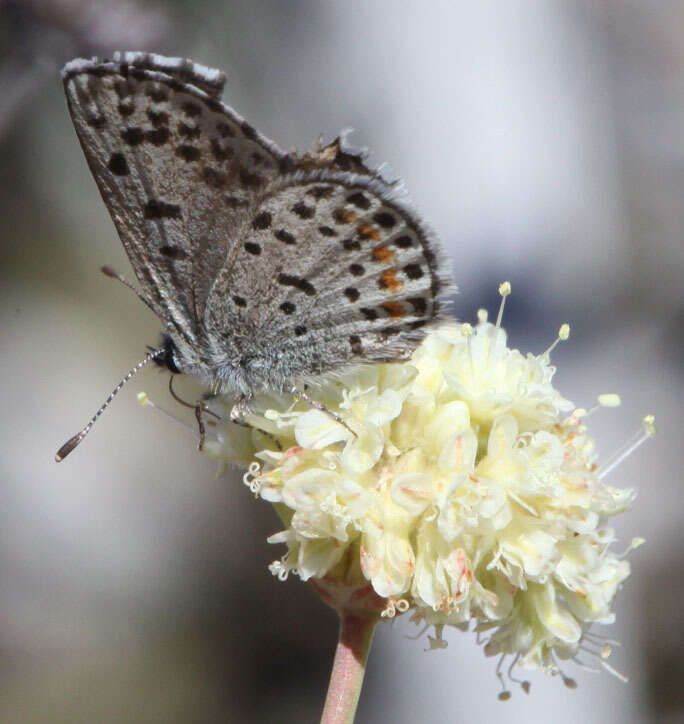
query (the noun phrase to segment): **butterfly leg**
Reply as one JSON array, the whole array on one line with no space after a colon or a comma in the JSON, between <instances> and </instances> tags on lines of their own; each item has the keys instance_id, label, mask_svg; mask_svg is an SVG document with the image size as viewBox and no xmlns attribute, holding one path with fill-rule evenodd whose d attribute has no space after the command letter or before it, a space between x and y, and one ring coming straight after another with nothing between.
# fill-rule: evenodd
<instances>
[{"instance_id":1,"label":"butterfly leg","mask_svg":"<svg viewBox=\"0 0 684 724\"><path fill-rule=\"evenodd\" d=\"M310 397L307 393L299 390L295 387L290 388L290 393L296 400L302 400L314 408L326 414L346 429L357 439L357 435L341 417L326 407L326 406Z\"/></svg>"},{"instance_id":2,"label":"butterfly leg","mask_svg":"<svg viewBox=\"0 0 684 724\"><path fill-rule=\"evenodd\" d=\"M230 421L234 424L244 427L256 430L269 439L279 451L282 451L282 446L278 440L270 433L260 428L254 426L247 422L244 418L248 410L247 401L247 397L241 397L239 401L233 406L230 412Z\"/></svg>"},{"instance_id":3,"label":"butterfly leg","mask_svg":"<svg viewBox=\"0 0 684 724\"><path fill-rule=\"evenodd\" d=\"M205 426L202 417L202 413L205 409L202 403L198 402L198 403L195 407L195 415L198 425L199 438L198 449L201 453L203 451L205 442L206 434Z\"/></svg>"}]
</instances>

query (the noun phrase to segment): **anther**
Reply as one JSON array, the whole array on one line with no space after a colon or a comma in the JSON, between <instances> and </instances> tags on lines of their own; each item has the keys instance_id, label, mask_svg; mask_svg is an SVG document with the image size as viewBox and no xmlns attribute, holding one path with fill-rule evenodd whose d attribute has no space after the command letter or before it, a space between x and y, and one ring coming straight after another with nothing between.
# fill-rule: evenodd
<instances>
[{"instance_id":1,"label":"anther","mask_svg":"<svg viewBox=\"0 0 684 724\"><path fill-rule=\"evenodd\" d=\"M503 315L505 305L506 297L511 294L512 289L510 282L506 281L501 283L498 289L498 291L502 298L499 309L496 322L496 327L500 327Z\"/></svg>"},{"instance_id":2,"label":"anther","mask_svg":"<svg viewBox=\"0 0 684 724\"><path fill-rule=\"evenodd\" d=\"M610 458L599 468L597 475L599 479L603 478L619 465L647 440L655 435L655 420L654 416L649 414L644 417L642 423L642 428Z\"/></svg>"},{"instance_id":3,"label":"anther","mask_svg":"<svg viewBox=\"0 0 684 724\"><path fill-rule=\"evenodd\" d=\"M539 356L542 358L549 357L551 353L555 348L561 341L565 341L569 338L570 334L570 325L564 322L559 329L557 339Z\"/></svg>"}]
</instances>

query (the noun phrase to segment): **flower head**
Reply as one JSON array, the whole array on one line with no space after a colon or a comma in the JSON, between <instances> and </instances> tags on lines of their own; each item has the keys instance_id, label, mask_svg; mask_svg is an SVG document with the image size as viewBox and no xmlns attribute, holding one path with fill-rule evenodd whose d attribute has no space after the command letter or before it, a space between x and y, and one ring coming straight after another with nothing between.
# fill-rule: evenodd
<instances>
[{"instance_id":1,"label":"flower head","mask_svg":"<svg viewBox=\"0 0 684 724\"><path fill-rule=\"evenodd\" d=\"M506 656L521 666L559 673L558 659L572 658L597 642L588 630L591 624L613 622L612 602L617 589L629 574L629 563L610 550L615 534L602 524L605 518L629 508L635 493L610 487L602 479L615 460L599 468L594 443L583 423L589 412L577 409L553 387L550 353L557 342L568 337L569 327L563 324L555 344L541 355L524 354L508 346L500 315L495 325L481 309L476 325L451 323L430 333L408 362L369 366L329 380L309 393L346 423L340 425L332 415L286 398L261 399L247 420L256 429L249 434L258 463L245 478L258 496L277 506L286 528L268 540L288 546L284 556L271 567L282 578L292 571L304 580L315 579L318 588L342 584L373 595L371 605L389 615L411 608L414 620L434 627L431 648L442 648L444 626L473 629L486 636L485 653L501 657L497 674ZM225 429L217 440L206 444L208 452L221 460L244 459L245 432L238 445L233 429ZM606 394L598 403L613 407L620 398ZM505 284L499 289L504 300L511 288ZM650 426L637 442L653 432Z\"/></svg>"}]
</instances>

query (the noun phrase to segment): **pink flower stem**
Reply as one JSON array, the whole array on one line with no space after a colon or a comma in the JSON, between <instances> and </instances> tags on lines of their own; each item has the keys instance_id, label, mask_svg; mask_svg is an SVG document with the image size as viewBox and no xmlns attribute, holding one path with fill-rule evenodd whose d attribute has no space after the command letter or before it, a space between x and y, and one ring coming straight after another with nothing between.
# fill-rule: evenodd
<instances>
[{"instance_id":1,"label":"pink flower stem","mask_svg":"<svg viewBox=\"0 0 684 724\"><path fill-rule=\"evenodd\" d=\"M377 618L370 616L361 616L340 612L340 631L324 708L321 719L321 724L353 724L356 710L364 678L366 663Z\"/></svg>"}]
</instances>

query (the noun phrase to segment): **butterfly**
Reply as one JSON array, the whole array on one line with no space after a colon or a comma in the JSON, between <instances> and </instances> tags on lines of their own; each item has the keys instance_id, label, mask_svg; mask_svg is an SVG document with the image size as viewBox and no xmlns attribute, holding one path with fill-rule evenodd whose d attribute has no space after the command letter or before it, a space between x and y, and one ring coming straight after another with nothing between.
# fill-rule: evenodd
<instances>
[{"instance_id":1,"label":"butterfly","mask_svg":"<svg viewBox=\"0 0 684 724\"><path fill-rule=\"evenodd\" d=\"M197 376L213 391L231 394L244 402L262 390L296 391L296 384L354 364L405 360L425 335L426 326L438 319L452 286L439 242L415 212L399 197L396 187L367 166L363 155L346 148L342 138L304 154L286 153L220 100L225 74L185 59L125 51L108 60L72 60L61 71L69 110L86 159L139 281L138 295L162 322L165 342L128 375L151 359L176 372ZM86 428L64 445L57 457L61 459L83 439L107 402Z\"/></svg>"}]
</instances>

